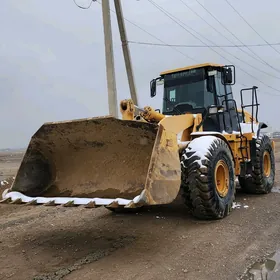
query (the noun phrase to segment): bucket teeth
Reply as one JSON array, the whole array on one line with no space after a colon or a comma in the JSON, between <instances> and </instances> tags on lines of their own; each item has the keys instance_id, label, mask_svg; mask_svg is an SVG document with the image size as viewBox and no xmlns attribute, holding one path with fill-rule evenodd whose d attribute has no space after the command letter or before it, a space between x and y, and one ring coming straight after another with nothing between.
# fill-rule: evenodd
<instances>
[{"instance_id":1,"label":"bucket teeth","mask_svg":"<svg viewBox=\"0 0 280 280\"><path fill-rule=\"evenodd\" d=\"M138 202L136 203L132 201L130 202L126 205L125 204L124 208L140 208L144 206L146 204L142 202Z\"/></svg>"},{"instance_id":2,"label":"bucket teeth","mask_svg":"<svg viewBox=\"0 0 280 280\"><path fill-rule=\"evenodd\" d=\"M48 202L43 204L45 206L55 206L56 205L54 200Z\"/></svg>"},{"instance_id":3,"label":"bucket teeth","mask_svg":"<svg viewBox=\"0 0 280 280\"><path fill-rule=\"evenodd\" d=\"M136 204L132 201L131 202L124 206L124 208L137 208Z\"/></svg>"},{"instance_id":4,"label":"bucket teeth","mask_svg":"<svg viewBox=\"0 0 280 280\"><path fill-rule=\"evenodd\" d=\"M95 208L99 206L96 206L96 205L94 201L92 201L85 205L85 208Z\"/></svg>"},{"instance_id":5,"label":"bucket teeth","mask_svg":"<svg viewBox=\"0 0 280 280\"><path fill-rule=\"evenodd\" d=\"M2 200L0 200L0 203L17 204L22 204L31 206L32 205L53 206L72 207L76 207L80 206L86 208L93 208L104 207L109 209L124 208L137 208L143 206L138 203L134 203L133 200L118 198L113 199L111 198L101 199L103 198L86 198L64 197L63 198L57 197L30 197L24 195L20 196L16 193L12 193L8 197L4 195Z\"/></svg>"},{"instance_id":6,"label":"bucket teeth","mask_svg":"<svg viewBox=\"0 0 280 280\"><path fill-rule=\"evenodd\" d=\"M17 198L19 199L15 199L15 200L10 202L10 204L19 204L23 203L21 198Z\"/></svg>"},{"instance_id":7,"label":"bucket teeth","mask_svg":"<svg viewBox=\"0 0 280 280\"><path fill-rule=\"evenodd\" d=\"M74 204L74 200L70 201L66 202L68 203L63 204L64 207L73 207L77 205Z\"/></svg>"},{"instance_id":8,"label":"bucket teeth","mask_svg":"<svg viewBox=\"0 0 280 280\"><path fill-rule=\"evenodd\" d=\"M113 201L113 202L106 206L106 208L119 208L120 206L118 202L117 201Z\"/></svg>"},{"instance_id":9,"label":"bucket teeth","mask_svg":"<svg viewBox=\"0 0 280 280\"><path fill-rule=\"evenodd\" d=\"M37 205L38 204L36 199L35 199L33 200L32 200L26 203L26 205Z\"/></svg>"}]
</instances>

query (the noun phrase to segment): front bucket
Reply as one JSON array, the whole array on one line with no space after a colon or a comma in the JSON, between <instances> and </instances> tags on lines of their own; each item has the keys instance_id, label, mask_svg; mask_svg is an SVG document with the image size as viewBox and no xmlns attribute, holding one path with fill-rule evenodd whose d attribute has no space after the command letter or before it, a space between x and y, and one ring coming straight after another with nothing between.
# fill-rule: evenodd
<instances>
[{"instance_id":1,"label":"front bucket","mask_svg":"<svg viewBox=\"0 0 280 280\"><path fill-rule=\"evenodd\" d=\"M99 198L112 199L119 198L131 200L140 195L143 204L163 204L168 203L175 199L180 187L180 167L176 134L167 131L160 125L134 121L120 120L109 116L62 122L46 123L33 135L12 186L9 192L19 192L25 196L34 197L40 196L47 197L90 198Z\"/></svg>"}]
</instances>

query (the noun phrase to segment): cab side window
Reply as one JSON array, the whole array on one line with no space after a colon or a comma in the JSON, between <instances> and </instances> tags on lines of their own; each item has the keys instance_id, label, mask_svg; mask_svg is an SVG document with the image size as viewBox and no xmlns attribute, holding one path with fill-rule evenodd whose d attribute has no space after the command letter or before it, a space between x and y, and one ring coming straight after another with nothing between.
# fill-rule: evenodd
<instances>
[{"instance_id":1,"label":"cab side window","mask_svg":"<svg viewBox=\"0 0 280 280\"><path fill-rule=\"evenodd\" d=\"M223 84L221 82L221 71L220 73L218 70L217 75L215 75L215 80L217 96L218 105L223 106L225 107L225 103L222 102L225 100L225 88Z\"/></svg>"}]
</instances>

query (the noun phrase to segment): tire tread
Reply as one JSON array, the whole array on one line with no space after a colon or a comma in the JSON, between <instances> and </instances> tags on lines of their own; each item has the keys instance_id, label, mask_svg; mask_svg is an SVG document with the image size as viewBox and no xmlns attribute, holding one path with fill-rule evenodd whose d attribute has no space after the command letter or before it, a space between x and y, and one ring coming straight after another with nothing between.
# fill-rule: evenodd
<instances>
[{"instance_id":1,"label":"tire tread","mask_svg":"<svg viewBox=\"0 0 280 280\"><path fill-rule=\"evenodd\" d=\"M201 157L197 154L193 156L196 151L191 148L186 148L183 153L181 158L182 176L182 182L183 196L185 200L185 203L191 211L194 216L201 219L219 219L228 215L231 211L234 199L235 199L235 175L233 166L233 159L227 143L219 138L213 137L213 141L209 145L207 154L203 155L202 166L198 164L197 160L201 160ZM231 173L233 178L231 178L233 186L233 192L231 196L225 204L223 204L222 200L217 198L216 188L213 185L213 179L209 172L212 167L211 163L218 151L223 151L230 160L232 164L229 168L232 168ZM201 136L205 138L209 136Z\"/></svg>"}]
</instances>

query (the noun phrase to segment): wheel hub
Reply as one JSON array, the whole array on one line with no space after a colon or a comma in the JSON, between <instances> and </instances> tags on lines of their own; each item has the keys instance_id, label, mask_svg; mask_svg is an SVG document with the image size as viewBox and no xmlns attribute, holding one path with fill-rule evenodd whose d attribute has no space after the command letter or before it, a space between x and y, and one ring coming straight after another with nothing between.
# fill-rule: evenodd
<instances>
[{"instance_id":1,"label":"wheel hub","mask_svg":"<svg viewBox=\"0 0 280 280\"><path fill-rule=\"evenodd\" d=\"M263 171L265 176L268 177L270 176L271 170L271 164L270 155L268 151L265 151L263 155Z\"/></svg>"},{"instance_id":2,"label":"wheel hub","mask_svg":"<svg viewBox=\"0 0 280 280\"><path fill-rule=\"evenodd\" d=\"M219 160L216 165L215 172L215 183L218 194L222 197L224 197L227 195L229 188L229 169L225 161L223 160Z\"/></svg>"}]
</instances>

